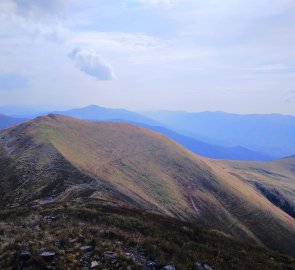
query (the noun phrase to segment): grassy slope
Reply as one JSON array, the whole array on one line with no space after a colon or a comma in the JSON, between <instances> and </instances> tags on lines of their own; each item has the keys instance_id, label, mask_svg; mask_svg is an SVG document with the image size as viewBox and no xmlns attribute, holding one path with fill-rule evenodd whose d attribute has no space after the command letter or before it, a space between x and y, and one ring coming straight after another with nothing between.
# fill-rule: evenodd
<instances>
[{"instance_id":1,"label":"grassy slope","mask_svg":"<svg viewBox=\"0 0 295 270\"><path fill-rule=\"evenodd\" d=\"M227 161L221 162L226 166L228 166L232 174L237 175L241 179L256 188L257 191L261 192L265 190L269 193L274 195L278 194L281 199L280 205L281 205L283 209L284 202L287 202L293 210L292 216L294 217L295 209L295 157L291 157L271 162L243 162ZM266 196L269 194L265 193L264 195Z\"/></svg>"},{"instance_id":2,"label":"grassy slope","mask_svg":"<svg viewBox=\"0 0 295 270\"><path fill-rule=\"evenodd\" d=\"M40 259L39 254L42 248L57 254L53 263L59 269L81 269L81 261L82 253L80 249L83 245L93 244L95 248L89 260L99 260L103 263L96 269L119 269L109 262L101 259L104 251L115 251L118 255L117 261L123 266L131 265L133 269L144 269L129 259L125 252L133 254L137 253L162 265L173 264L178 269L193 269L194 262L201 261L218 270L224 269L231 270L235 269L244 270L288 270L295 269L295 259L255 246L240 242L217 232L207 230L193 224L162 216L129 208L125 208L107 204L94 200L88 200L77 203L63 203L50 205L38 208L33 211L28 208L19 208L12 210L0 210L0 267L4 269L16 269L18 262L18 253L22 250L29 250L32 256L27 269L45 269L49 264ZM46 222L45 216L55 216L54 220L50 223Z\"/></svg>"},{"instance_id":3,"label":"grassy slope","mask_svg":"<svg viewBox=\"0 0 295 270\"><path fill-rule=\"evenodd\" d=\"M145 129L122 123L94 123L72 119L68 117L51 115L37 119L1 133L7 149L11 154L4 158L16 166L14 172L18 181L17 198L30 200L54 194L59 199L65 200L78 197L86 197L101 198L119 202L122 204L136 207L188 220L194 220L200 223L220 230L246 240L265 245L283 252L292 253L295 249L295 220L273 205L262 195L246 182L233 175L226 165L199 157L186 150L174 142L159 134ZM16 150L12 147L17 145Z\"/></svg>"}]
</instances>

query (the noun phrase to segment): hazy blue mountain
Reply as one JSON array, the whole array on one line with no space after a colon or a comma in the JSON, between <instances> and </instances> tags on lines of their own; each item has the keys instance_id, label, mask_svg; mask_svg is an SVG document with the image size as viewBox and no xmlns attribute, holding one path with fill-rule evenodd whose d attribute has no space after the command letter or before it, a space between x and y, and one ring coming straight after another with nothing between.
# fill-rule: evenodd
<instances>
[{"instance_id":1,"label":"hazy blue mountain","mask_svg":"<svg viewBox=\"0 0 295 270\"><path fill-rule=\"evenodd\" d=\"M6 105L8 106L1 106L0 109L0 114L2 114L17 118L22 118L31 119L41 115L45 115L53 111L64 109L66 109L62 107L50 106L33 105L31 106L11 105Z\"/></svg>"},{"instance_id":2,"label":"hazy blue mountain","mask_svg":"<svg viewBox=\"0 0 295 270\"><path fill-rule=\"evenodd\" d=\"M1 114L0 115L0 129L4 129L15 125L23 122L27 120L26 119L20 118L16 118Z\"/></svg>"},{"instance_id":3,"label":"hazy blue mountain","mask_svg":"<svg viewBox=\"0 0 295 270\"><path fill-rule=\"evenodd\" d=\"M136 122L145 124L150 125L160 125L160 123L147 117L140 115L140 114L123 109L114 109L106 108L95 105L91 105L86 107L64 111L53 112L59 114L60 114L86 120L99 121L108 121L131 122Z\"/></svg>"},{"instance_id":4,"label":"hazy blue mountain","mask_svg":"<svg viewBox=\"0 0 295 270\"><path fill-rule=\"evenodd\" d=\"M201 141L187 136L182 135L164 127L158 126L153 126L145 125L140 123L136 123L136 124L158 132L174 140L186 148L195 153L202 156L210 158L221 159L235 160L268 161L275 159L274 157L268 156L255 151L252 151L246 148L237 146L235 147L229 147L210 144Z\"/></svg>"},{"instance_id":5,"label":"hazy blue mountain","mask_svg":"<svg viewBox=\"0 0 295 270\"><path fill-rule=\"evenodd\" d=\"M206 112L202 113L170 112L156 112L143 115L123 109L112 109L93 105L82 108L74 109L63 111L55 111L54 113L95 121L113 121L134 123L159 132L167 136L176 141L193 152L206 157L239 160L270 160L279 157L289 156L295 154L295 146L294 142L295 134L295 118L290 116L274 115L238 115L215 112L215 113ZM0 128L6 128L24 121L28 118L34 118L36 115L20 119L14 117L2 116ZM11 114L15 113L12 109Z\"/></svg>"},{"instance_id":6,"label":"hazy blue mountain","mask_svg":"<svg viewBox=\"0 0 295 270\"><path fill-rule=\"evenodd\" d=\"M282 157L291 155L295 153L295 117L276 114L264 115L241 115L218 112L203 112L199 113L175 112L161 111L163 112L157 112L145 113L144 115L164 124L170 128L181 132L192 137L211 143L227 146L240 146L266 154L271 156Z\"/></svg>"}]
</instances>

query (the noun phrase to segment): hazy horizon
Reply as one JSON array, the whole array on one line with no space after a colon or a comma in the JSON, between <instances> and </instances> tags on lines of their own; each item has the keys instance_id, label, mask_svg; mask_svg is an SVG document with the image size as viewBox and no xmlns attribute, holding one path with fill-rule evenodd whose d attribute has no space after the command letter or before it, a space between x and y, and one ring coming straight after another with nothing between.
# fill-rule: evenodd
<instances>
[{"instance_id":1,"label":"hazy horizon","mask_svg":"<svg viewBox=\"0 0 295 270\"><path fill-rule=\"evenodd\" d=\"M295 3L290 0L265 0L257 1L227 0L222 2L215 0L115 0L87 1L73 0L31 1L3 0L0 4L0 107L16 104L29 107L62 108L82 107L92 104L110 108L122 108L137 112L162 110L195 112L214 111L243 114L263 114L278 113L288 115L295 115L295 51Z\"/></svg>"},{"instance_id":2,"label":"hazy horizon","mask_svg":"<svg viewBox=\"0 0 295 270\"><path fill-rule=\"evenodd\" d=\"M100 104L90 104L79 106L73 106L51 105L25 105L16 104L12 105L6 105L0 106L0 114L8 115L13 116L21 116L26 114L29 115L38 115L44 113L44 114L55 113L71 110L79 109L83 109L87 107L93 106L97 106L102 108L124 110L140 114L145 115L145 113L170 112L181 113L220 113L238 115L278 115L295 117L295 115L276 112L268 113L254 113L256 112L248 113L243 113L227 111L211 110L198 111L198 110L193 111L193 110L172 110L167 109L151 110L133 110L128 108L120 107L107 107Z\"/></svg>"}]
</instances>

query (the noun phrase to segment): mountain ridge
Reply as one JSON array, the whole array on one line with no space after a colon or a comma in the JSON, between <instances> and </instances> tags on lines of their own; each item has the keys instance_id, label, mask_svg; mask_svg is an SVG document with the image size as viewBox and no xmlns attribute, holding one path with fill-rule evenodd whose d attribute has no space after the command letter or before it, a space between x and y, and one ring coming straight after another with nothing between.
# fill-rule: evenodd
<instances>
[{"instance_id":1,"label":"mountain ridge","mask_svg":"<svg viewBox=\"0 0 295 270\"><path fill-rule=\"evenodd\" d=\"M173 139L195 153L207 157L212 158L236 160L247 160L266 161L278 158L276 155L271 152L265 154L263 149L258 151L253 151L251 147L237 146L240 144L225 144L224 142L213 139L209 139L205 136L197 136L192 133L177 129L145 117L137 113L122 109L111 109L95 105L88 105L90 106L64 111L60 111L57 113L78 118L85 120L100 121L127 122L133 124L142 126L159 132ZM217 131L214 136L216 137L221 131ZM181 112L173 112L177 115ZM32 115L30 118L36 117ZM182 114L186 114L184 111Z\"/></svg>"},{"instance_id":2,"label":"mountain ridge","mask_svg":"<svg viewBox=\"0 0 295 270\"><path fill-rule=\"evenodd\" d=\"M85 197L109 200L120 204L200 223L205 226L225 232L241 239L289 253L295 248L295 241L286 241L295 238L295 220L271 202L252 185L236 176L232 166L222 161L218 162L199 157L165 136L147 129L124 123L84 121L65 116L50 114L0 132L0 165L3 172L1 179L1 190L11 206L30 203L52 196L57 201L73 200ZM276 231L282 232L278 237ZM5 203L2 195L2 204Z\"/></svg>"}]
</instances>

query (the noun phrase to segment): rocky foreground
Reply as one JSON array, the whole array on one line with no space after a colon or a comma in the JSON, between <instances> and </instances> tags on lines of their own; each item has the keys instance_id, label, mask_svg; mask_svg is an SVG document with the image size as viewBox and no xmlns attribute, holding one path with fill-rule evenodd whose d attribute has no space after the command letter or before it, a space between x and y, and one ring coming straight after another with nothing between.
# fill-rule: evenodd
<instances>
[{"instance_id":1,"label":"rocky foreground","mask_svg":"<svg viewBox=\"0 0 295 270\"><path fill-rule=\"evenodd\" d=\"M141 212L133 209L123 208L118 205L109 205L101 201L91 201L84 202L52 203L21 208L8 209L0 211L0 269L151 269L163 269L167 270L182 269L210 270L229 269L295 269L295 259L255 246L248 245L216 232L206 230L188 223L150 213Z\"/></svg>"}]
</instances>

